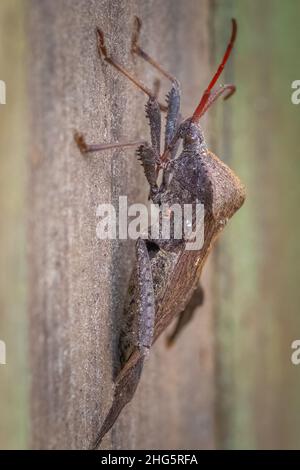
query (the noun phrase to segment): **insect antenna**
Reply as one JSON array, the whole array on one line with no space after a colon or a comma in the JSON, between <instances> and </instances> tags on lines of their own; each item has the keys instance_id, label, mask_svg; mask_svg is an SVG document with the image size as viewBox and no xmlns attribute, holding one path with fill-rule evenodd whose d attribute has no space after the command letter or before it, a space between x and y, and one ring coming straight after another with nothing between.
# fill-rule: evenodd
<instances>
[{"instance_id":1,"label":"insect antenna","mask_svg":"<svg viewBox=\"0 0 300 470\"><path fill-rule=\"evenodd\" d=\"M217 98L227 90L229 89L229 92L225 99L232 95L236 89L232 85L228 86L224 86L222 89L218 90L212 95L211 93L212 89L216 83L222 72L228 60L230 55L236 38L237 30L237 23L235 19L232 19L232 30L231 37L224 55L222 60L215 74L209 84L207 88L204 92L198 105L192 117L192 121L195 122L199 120L200 118L207 110Z\"/></svg>"}]
</instances>

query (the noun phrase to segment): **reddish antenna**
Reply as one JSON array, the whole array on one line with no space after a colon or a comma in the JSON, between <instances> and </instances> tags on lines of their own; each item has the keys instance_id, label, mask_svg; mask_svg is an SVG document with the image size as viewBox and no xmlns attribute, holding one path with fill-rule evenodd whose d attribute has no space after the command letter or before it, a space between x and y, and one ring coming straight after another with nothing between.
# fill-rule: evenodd
<instances>
[{"instance_id":1,"label":"reddish antenna","mask_svg":"<svg viewBox=\"0 0 300 470\"><path fill-rule=\"evenodd\" d=\"M232 30L231 37L226 50L223 58L216 72L204 93L203 94L201 99L192 117L192 122L198 121L200 118L220 94L220 93L209 103L208 103L211 93L212 88L213 88L221 74L228 60L230 55L236 38L237 30L237 23L235 19L232 19ZM232 91L225 98L225 99L232 95L234 91L230 90Z\"/></svg>"}]
</instances>

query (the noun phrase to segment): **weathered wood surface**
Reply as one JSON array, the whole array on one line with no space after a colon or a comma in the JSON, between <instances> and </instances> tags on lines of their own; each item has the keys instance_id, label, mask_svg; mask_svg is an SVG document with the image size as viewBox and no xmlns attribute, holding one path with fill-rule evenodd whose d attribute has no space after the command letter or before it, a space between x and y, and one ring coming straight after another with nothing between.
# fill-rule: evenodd
<instances>
[{"instance_id":1,"label":"weathered wood surface","mask_svg":"<svg viewBox=\"0 0 300 470\"><path fill-rule=\"evenodd\" d=\"M191 113L208 79L211 43L209 35L209 2L162 1L61 1L31 0L29 12L31 116L30 229L30 325L32 384L32 445L36 448L86 448L92 443L110 405L112 381L112 366L116 352L116 341L128 279L133 261L133 242L100 242L96 237L96 208L99 203L118 202L118 195L128 195L129 203L147 200L147 185L133 151L111 151L99 156L83 159L74 144L72 135L74 128L84 132L89 140L96 142L149 137L144 112L145 97L107 65L102 65L97 56L94 31L97 24L104 29L110 51L151 87L156 74L149 67L129 54L133 15L137 13L143 20L142 40L144 47L181 81L183 90L183 112ZM210 448L215 446L214 429L214 368L213 325L209 291L205 305L171 351L167 350L163 336L154 347L136 395L102 444L102 448ZM206 288L210 281L206 272Z\"/></svg>"}]
</instances>

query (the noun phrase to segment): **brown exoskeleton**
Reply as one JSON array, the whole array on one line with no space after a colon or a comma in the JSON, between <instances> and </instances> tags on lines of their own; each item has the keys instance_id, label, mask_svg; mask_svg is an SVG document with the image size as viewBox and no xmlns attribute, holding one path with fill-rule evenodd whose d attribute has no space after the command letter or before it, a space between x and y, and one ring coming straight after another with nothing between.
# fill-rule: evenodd
<instances>
[{"instance_id":1,"label":"brown exoskeleton","mask_svg":"<svg viewBox=\"0 0 300 470\"><path fill-rule=\"evenodd\" d=\"M116 61L108 55L102 31L97 29L99 55L123 74L148 95L146 114L149 120L151 137L151 145L144 142L134 142L114 144L87 145L83 136L79 133L75 133L75 139L82 153L94 152L117 147L139 146L137 152L150 187L150 198L156 204L180 205L202 203L204 207L204 243L200 250L186 250L187 239L152 239L150 228L147 240L140 238L136 245L136 263L130 281L119 342L120 356L119 372L116 377L112 404L93 447L97 447L104 436L113 425L122 409L132 398L137 387L145 359L151 346L175 316L179 316L177 325L173 333L169 338L169 344L191 317L195 307L202 302L203 297L199 282L200 275L205 261L214 242L228 220L243 204L245 196L244 188L235 174L217 157L208 150L198 121L218 97L224 94L227 99L235 90L234 85L224 85L217 89L213 89L230 55L235 40L237 28L236 21L232 19L232 34L222 61L200 101L192 117L182 120L179 110L180 106L180 87L178 81L139 47L140 20L135 18L134 31L132 39L132 52L142 57L173 83L167 98L167 105L161 104L154 93L143 85ZM160 150L161 130L161 111L167 111L164 150ZM182 153L177 157L178 146L181 140L183 145ZM158 184L158 173L162 172L162 182Z\"/></svg>"}]
</instances>

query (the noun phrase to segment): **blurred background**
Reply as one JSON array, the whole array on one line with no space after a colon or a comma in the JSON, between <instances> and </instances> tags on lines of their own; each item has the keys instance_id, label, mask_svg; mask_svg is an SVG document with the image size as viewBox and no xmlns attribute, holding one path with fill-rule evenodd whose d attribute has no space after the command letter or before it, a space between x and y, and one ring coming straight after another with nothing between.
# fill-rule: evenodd
<instances>
[{"instance_id":1,"label":"blurred background","mask_svg":"<svg viewBox=\"0 0 300 470\"><path fill-rule=\"evenodd\" d=\"M213 301L214 341L214 448L300 448L300 367L291 363L291 343L300 337L300 252L299 248L300 226L298 219L300 196L300 158L299 147L300 107L291 103L291 83L300 78L299 30L300 0L247 0L183 1L177 0L172 3L175 10L186 4L189 11L203 6L208 13L206 22L209 33L207 44L212 69L222 55L228 39L228 22L234 16L238 23L238 38L232 59L225 73L224 82L234 82L238 93L225 105L219 103L211 112L208 122L211 149L234 169L246 186L247 198L245 205L227 226L213 255L211 297ZM26 230L28 215L28 110L30 98L27 86L30 75L27 63L27 46L28 27L33 24L28 18L33 8L31 2L20 0L0 0L0 78L7 84L7 104L0 107L0 339L5 340L7 351L7 365L0 365L0 448L28 448L30 444L30 378L34 372L30 367L28 334L30 327L28 320L28 272ZM148 1L147 12L154 8L154 2Z\"/></svg>"},{"instance_id":2,"label":"blurred background","mask_svg":"<svg viewBox=\"0 0 300 470\"><path fill-rule=\"evenodd\" d=\"M219 155L228 160L246 185L247 199L244 207L232 221L219 245L219 274L217 280L220 294L217 314L218 347L219 410L221 441L226 448L300 448L299 415L300 370L290 362L292 340L299 338L300 325L299 306L300 253L298 241L300 233L297 218L300 191L298 181L300 158L298 142L300 119L299 107L291 102L291 84L298 76L300 69L300 57L297 51L300 39L297 20L300 10L300 2L296 0L280 1L237 1L219 1L214 17L218 23L217 31L221 30L220 21L232 13L238 20L239 34L233 68L237 92L231 103L232 119L228 122L225 107L220 106L216 112L225 113L219 121L220 127Z\"/></svg>"}]
</instances>

